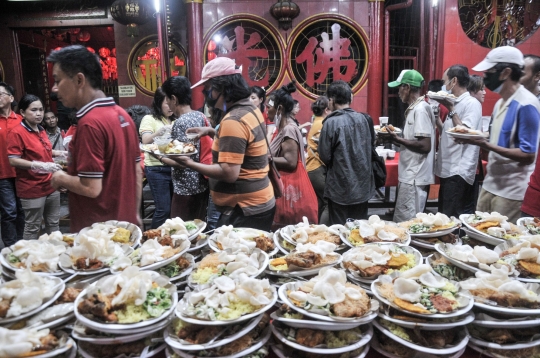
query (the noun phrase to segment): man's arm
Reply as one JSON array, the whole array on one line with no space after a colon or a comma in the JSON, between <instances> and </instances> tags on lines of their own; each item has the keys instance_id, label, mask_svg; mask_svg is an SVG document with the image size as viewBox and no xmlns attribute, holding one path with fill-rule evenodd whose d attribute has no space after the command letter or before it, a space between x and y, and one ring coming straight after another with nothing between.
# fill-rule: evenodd
<instances>
[{"instance_id":1,"label":"man's arm","mask_svg":"<svg viewBox=\"0 0 540 358\"><path fill-rule=\"evenodd\" d=\"M64 188L79 195L88 197L95 198L101 194L102 188L102 178L92 178L73 176L69 175L62 171L56 171L52 177L51 184L55 189Z\"/></svg>"},{"instance_id":2,"label":"man's arm","mask_svg":"<svg viewBox=\"0 0 540 358\"><path fill-rule=\"evenodd\" d=\"M167 158L156 156L159 159L166 165L180 169L188 168L192 169L205 176L210 178L229 183L234 183L239 177L241 166L240 164L222 163L213 164L209 165L196 162L186 156L181 156L173 158Z\"/></svg>"},{"instance_id":3,"label":"man's arm","mask_svg":"<svg viewBox=\"0 0 540 358\"><path fill-rule=\"evenodd\" d=\"M136 190L137 216L139 217L140 210L141 208L142 192L143 188L142 189L143 178L143 174L140 162L135 162L136 170Z\"/></svg>"},{"instance_id":4,"label":"man's arm","mask_svg":"<svg viewBox=\"0 0 540 358\"><path fill-rule=\"evenodd\" d=\"M332 154L331 149L332 147L331 138L328 132L329 130L329 126L323 124L319 138L319 141L317 150L319 154L319 157L324 164L328 167L331 163L332 159Z\"/></svg>"},{"instance_id":5,"label":"man's arm","mask_svg":"<svg viewBox=\"0 0 540 358\"><path fill-rule=\"evenodd\" d=\"M510 159L525 165L529 165L533 163L535 158L535 153L527 153L523 152L520 148L507 148L496 145L491 143L485 138L462 138L458 139L455 139L456 142L462 144L471 144L479 146L484 150L491 151L509 159Z\"/></svg>"},{"instance_id":6,"label":"man's arm","mask_svg":"<svg viewBox=\"0 0 540 358\"><path fill-rule=\"evenodd\" d=\"M396 144L404 146L408 149L414 152L422 154L428 154L431 150L431 137L418 137L414 140L409 140L399 137L392 133L392 137L391 141Z\"/></svg>"}]
</instances>

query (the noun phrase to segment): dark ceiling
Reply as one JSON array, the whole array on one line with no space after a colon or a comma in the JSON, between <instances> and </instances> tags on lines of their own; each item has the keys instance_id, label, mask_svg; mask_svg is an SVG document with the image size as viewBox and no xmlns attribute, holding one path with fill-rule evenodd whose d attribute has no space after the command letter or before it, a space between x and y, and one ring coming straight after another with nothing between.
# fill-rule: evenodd
<instances>
[{"instance_id":1,"label":"dark ceiling","mask_svg":"<svg viewBox=\"0 0 540 358\"><path fill-rule=\"evenodd\" d=\"M39 1L10 1L4 2L3 8L9 12L17 12L21 11L28 12L34 12L77 9L80 10L84 9L101 8L106 7L112 4L115 0L72 0L56 1L43 0Z\"/></svg>"}]
</instances>

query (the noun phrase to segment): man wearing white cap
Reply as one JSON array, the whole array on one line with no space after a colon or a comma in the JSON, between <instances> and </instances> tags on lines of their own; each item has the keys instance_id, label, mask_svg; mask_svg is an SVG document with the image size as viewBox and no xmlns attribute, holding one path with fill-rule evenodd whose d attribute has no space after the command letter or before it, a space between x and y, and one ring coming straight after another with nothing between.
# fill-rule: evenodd
<instances>
[{"instance_id":1,"label":"man wearing white cap","mask_svg":"<svg viewBox=\"0 0 540 358\"><path fill-rule=\"evenodd\" d=\"M496 103L493 111L489 139L482 138L460 139L460 142L475 144L490 152L488 159L487 172L477 204L477 211L489 212L496 211L508 217L510 222L515 222L521 216L521 207L529 178L535 167L534 163L537 154L540 123L540 104L537 98L521 85L519 81L523 73L524 60L523 55L516 47L502 46L490 51L484 60L474 67L474 71L484 72L484 81L486 88L500 95L501 99Z\"/></svg>"},{"instance_id":2,"label":"man wearing white cap","mask_svg":"<svg viewBox=\"0 0 540 358\"><path fill-rule=\"evenodd\" d=\"M178 163L194 170L209 178L212 199L221 215L216 226L229 225L236 227L249 227L266 231L270 231L275 211L275 201L274 192L268 176L269 166L265 123L261 111L252 104L249 98L251 93L247 84L241 75L241 68L236 65L234 60L224 57L218 57L205 65L202 71L202 79L191 88L204 84L207 95L207 106L227 111L216 132L212 129L198 130L199 135L204 134L215 135L212 148L213 164L209 165L196 162L188 157L178 157L173 159ZM186 132L197 132L197 129L190 128Z\"/></svg>"}]
</instances>

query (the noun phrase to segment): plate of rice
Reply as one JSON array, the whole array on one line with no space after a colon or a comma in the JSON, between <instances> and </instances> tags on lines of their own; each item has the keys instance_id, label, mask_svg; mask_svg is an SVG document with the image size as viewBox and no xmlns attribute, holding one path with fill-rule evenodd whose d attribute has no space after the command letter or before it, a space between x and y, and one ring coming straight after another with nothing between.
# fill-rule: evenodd
<instances>
[{"instance_id":1,"label":"plate of rice","mask_svg":"<svg viewBox=\"0 0 540 358\"><path fill-rule=\"evenodd\" d=\"M405 229L392 222L382 221L378 215L371 215L368 220L355 220L346 223L347 231L341 233L342 240L349 246L353 248L359 246L370 243L395 243L405 245L409 245L411 240L410 236Z\"/></svg>"}]
</instances>

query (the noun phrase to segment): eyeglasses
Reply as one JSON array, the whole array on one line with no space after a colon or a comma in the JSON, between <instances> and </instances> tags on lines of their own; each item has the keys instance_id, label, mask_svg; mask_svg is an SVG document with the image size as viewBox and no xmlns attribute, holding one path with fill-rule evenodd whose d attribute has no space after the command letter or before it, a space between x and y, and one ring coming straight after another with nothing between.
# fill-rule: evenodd
<instances>
[{"instance_id":1,"label":"eyeglasses","mask_svg":"<svg viewBox=\"0 0 540 358\"><path fill-rule=\"evenodd\" d=\"M9 96L13 96L9 93L4 92L0 92L0 96L5 96L3 95Z\"/></svg>"}]
</instances>

